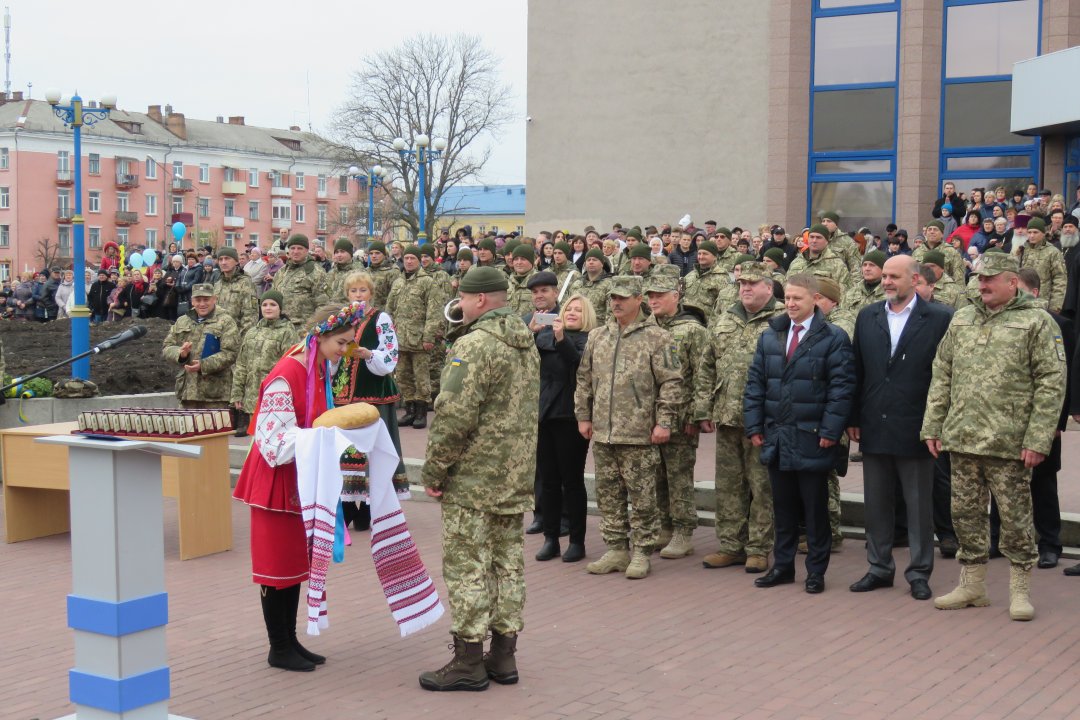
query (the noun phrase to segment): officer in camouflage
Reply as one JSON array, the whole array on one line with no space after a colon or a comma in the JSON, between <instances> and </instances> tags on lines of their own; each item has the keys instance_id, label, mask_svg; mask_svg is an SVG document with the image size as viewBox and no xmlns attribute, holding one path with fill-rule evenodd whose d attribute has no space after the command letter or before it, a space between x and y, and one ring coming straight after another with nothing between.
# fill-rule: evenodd
<instances>
[{"instance_id":1,"label":"officer in camouflage","mask_svg":"<svg viewBox=\"0 0 1080 720\"><path fill-rule=\"evenodd\" d=\"M418 246L410 245L403 251L404 274L395 281L387 302L386 310L393 320L398 334L399 346L399 359L395 376L406 411L399 419L399 426L411 425L418 430L427 427L427 411L432 389L430 381L430 356L440 332L444 303L439 303L442 295L432 279L420 267L420 252Z\"/></svg>"},{"instance_id":2,"label":"officer in camouflage","mask_svg":"<svg viewBox=\"0 0 1080 720\"><path fill-rule=\"evenodd\" d=\"M842 306L856 316L863 307L885 299L884 293L881 282L883 267L887 257L885 253L879 250L872 250L863 257L861 268L862 282L855 283L846 293L842 301Z\"/></svg>"},{"instance_id":3,"label":"officer in camouflage","mask_svg":"<svg viewBox=\"0 0 1080 720\"><path fill-rule=\"evenodd\" d=\"M740 288L738 281L742 264L746 262L754 261L754 257L744 253L739 253L736 257L736 263L731 274L734 280L726 286L721 288L718 294L714 305L712 311L713 320L714 324L725 311L733 305L737 303L739 299Z\"/></svg>"},{"instance_id":4,"label":"officer in camouflage","mask_svg":"<svg viewBox=\"0 0 1080 720\"><path fill-rule=\"evenodd\" d=\"M387 256L385 244L379 240L368 243L367 251L370 264L369 271L371 272L374 285L373 299L374 307L385 308L392 287L395 281L401 277L401 271L393 259Z\"/></svg>"},{"instance_id":5,"label":"officer in camouflage","mask_svg":"<svg viewBox=\"0 0 1080 720\"><path fill-rule=\"evenodd\" d=\"M705 568L721 568L745 563L747 572L760 573L768 568L768 556L773 547L774 524L771 488L765 467L760 462L760 450L745 437L743 419L743 397L748 368L752 360L758 337L768 328L768 321L785 310L774 297L772 280L764 263L748 262L740 266L739 301L720 316L712 330L711 342L705 353L696 390L697 415L710 418L700 424L703 432L716 432L715 490L717 551L704 557L703 564Z\"/></svg>"},{"instance_id":6,"label":"officer in camouflage","mask_svg":"<svg viewBox=\"0 0 1080 720\"><path fill-rule=\"evenodd\" d=\"M344 288L345 278L351 273L362 268L361 264L354 260L353 254L354 250L352 243L348 238L338 238L335 242L332 257L333 264L326 277L326 292L331 303L345 305L347 300Z\"/></svg>"},{"instance_id":7,"label":"officer in camouflage","mask_svg":"<svg viewBox=\"0 0 1080 720\"><path fill-rule=\"evenodd\" d=\"M584 272L576 290L590 301L596 313L598 324L602 325L606 323L610 317L610 311L607 294L611 284L612 275L608 270L607 260L600 248L592 248L586 254L586 258L584 262Z\"/></svg>"},{"instance_id":8,"label":"officer in camouflage","mask_svg":"<svg viewBox=\"0 0 1080 720\"><path fill-rule=\"evenodd\" d=\"M682 377L680 388L681 395L676 420L667 443L660 445L660 471L657 477L657 501L661 529L658 544L661 558L675 559L693 555L692 535L697 526L694 480L694 470L698 445L698 422L709 418L707 414L696 415L694 388L711 338L704 325L704 311L691 305L680 307L681 271L676 265L658 265L644 286L650 309L659 326L669 331L673 336Z\"/></svg>"},{"instance_id":9,"label":"officer in camouflage","mask_svg":"<svg viewBox=\"0 0 1080 720\"><path fill-rule=\"evenodd\" d=\"M830 277L844 288L850 287L852 283L852 277L847 265L841 256L829 246L827 238L829 230L823 225L818 224L809 228L807 241L808 247L805 254L801 254L793 260L788 270L788 276L805 273L821 277Z\"/></svg>"},{"instance_id":10,"label":"officer in camouflage","mask_svg":"<svg viewBox=\"0 0 1080 720\"><path fill-rule=\"evenodd\" d=\"M961 308L968 304L969 300L965 286L958 283L951 276L945 272L945 266L948 262L944 253L939 250L933 250L923 253L921 263L922 267L928 267L936 279L932 293L932 300L956 309Z\"/></svg>"},{"instance_id":11,"label":"officer in camouflage","mask_svg":"<svg viewBox=\"0 0 1080 720\"><path fill-rule=\"evenodd\" d=\"M213 286L207 283L193 286L191 299L192 309L174 323L163 343L163 357L180 368L176 377L176 394L182 408L226 407L230 400L233 368L240 345L240 335L233 318L217 310Z\"/></svg>"},{"instance_id":12,"label":"officer in camouflage","mask_svg":"<svg viewBox=\"0 0 1080 720\"><path fill-rule=\"evenodd\" d=\"M506 305L507 280L499 268L472 268L460 282L461 308L467 331L455 341L441 380L442 390L436 404L436 414L429 433L422 479L427 494L441 500L443 523L443 572L451 610L454 657L445 667L420 675L420 686L430 690L484 690L490 678L504 685L518 682L515 654L518 633L523 629L523 610L525 599L523 513L532 506L539 400L539 357L532 334L517 314ZM484 656L483 640L490 633L492 637L489 655Z\"/></svg>"},{"instance_id":13,"label":"officer in camouflage","mask_svg":"<svg viewBox=\"0 0 1080 720\"><path fill-rule=\"evenodd\" d=\"M944 242L944 223L940 220L932 220L924 229L924 242L913 250L912 256L917 262L922 263L926 253L935 250L940 251L944 257L944 270L956 283L962 285L965 281L965 266L958 250L948 243Z\"/></svg>"},{"instance_id":14,"label":"officer in camouflage","mask_svg":"<svg viewBox=\"0 0 1080 720\"><path fill-rule=\"evenodd\" d=\"M290 318L299 335L304 329L303 324L317 308L328 303L326 292L326 274L322 267L309 256L309 239L301 234L294 234L285 242L289 259L285 266L275 272L272 288L281 293L284 299L284 313Z\"/></svg>"},{"instance_id":15,"label":"officer in camouflage","mask_svg":"<svg viewBox=\"0 0 1080 720\"><path fill-rule=\"evenodd\" d=\"M660 455L657 446L667 442L678 419L682 380L672 334L658 326L655 319L641 310L642 280L631 275L614 278L609 294L613 321L591 332L578 369L574 411L582 436L593 441L597 501L601 516L600 529L609 551L586 568L592 575L623 571L628 579L644 579L650 572L649 556L656 548L659 532L659 518L656 503L656 484L660 469ZM627 514L627 499L632 504L632 514ZM634 548L631 556L628 540Z\"/></svg>"},{"instance_id":16,"label":"officer in camouflage","mask_svg":"<svg viewBox=\"0 0 1080 720\"><path fill-rule=\"evenodd\" d=\"M1067 282L1067 275L1064 259L1061 250L1048 242L1045 222L1042 218L1034 217L1027 222L1027 242L1019 245L1014 251L1018 257L1021 268L1033 268L1039 275L1041 283L1040 297L1046 301L1048 310L1053 313L1060 314L1064 304Z\"/></svg>"},{"instance_id":17,"label":"officer in camouflage","mask_svg":"<svg viewBox=\"0 0 1080 720\"><path fill-rule=\"evenodd\" d=\"M730 274L734 272L734 267L738 264L736 260L741 253L732 244L732 231L725 227L718 227L711 239L715 244L718 250L716 258L716 263L724 272L728 273L730 278Z\"/></svg>"},{"instance_id":18,"label":"officer in camouflage","mask_svg":"<svg viewBox=\"0 0 1080 720\"><path fill-rule=\"evenodd\" d=\"M730 272L717 262L721 253L716 243L708 239L698 246L696 266L684 277L686 300L697 306L706 308L706 324L710 327L715 323L717 312L717 299L720 292L733 286Z\"/></svg>"},{"instance_id":19,"label":"officer in camouflage","mask_svg":"<svg viewBox=\"0 0 1080 720\"><path fill-rule=\"evenodd\" d=\"M581 277L576 266L571 260L573 252L570 245L563 240L554 244L552 263L549 270L555 273L558 280L558 286L562 296L567 297L575 291L575 287L580 281Z\"/></svg>"},{"instance_id":20,"label":"officer in camouflage","mask_svg":"<svg viewBox=\"0 0 1080 720\"><path fill-rule=\"evenodd\" d=\"M217 260L221 278L213 285L216 299L217 311L228 315L234 320L241 335L254 325L258 319L258 297L253 283L248 275L240 268L237 250L230 247L222 247L217 252Z\"/></svg>"},{"instance_id":21,"label":"officer in camouflage","mask_svg":"<svg viewBox=\"0 0 1080 720\"><path fill-rule=\"evenodd\" d=\"M1050 451L1065 396L1066 364L1064 345L1056 324L1031 295L1018 291L1019 262L1013 255L987 253L979 273L980 297L956 312L937 350L921 436L935 458L943 450L952 452L952 515L960 546L957 556L962 566L959 587L934 601L938 609L957 609L989 605L985 582L989 548L988 502L991 492L997 501L1001 519L1000 550L1011 562L1009 616L1015 620L1032 620L1035 611L1030 601L1030 571L1037 558L1029 481L1031 469L1041 463Z\"/></svg>"},{"instance_id":22,"label":"officer in camouflage","mask_svg":"<svg viewBox=\"0 0 1080 720\"><path fill-rule=\"evenodd\" d=\"M849 271L850 277L857 278L861 272L862 261L861 252L857 243L845 232L840 229L838 225L841 217L834 211L829 211L822 214L820 218L821 224L825 226L828 232L827 236L829 247L841 257Z\"/></svg>"},{"instance_id":23,"label":"officer in camouflage","mask_svg":"<svg viewBox=\"0 0 1080 720\"><path fill-rule=\"evenodd\" d=\"M280 292L270 290L263 294L260 304L262 316L257 323L243 334L234 368L229 403L239 414L235 424L237 437L247 436L246 430L251 415L255 410L261 384L274 366L292 346L301 340L290 320L282 315L283 298Z\"/></svg>"},{"instance_id":24,"label":"officer in camouflage","mask_svg":"<svg viewBox=\"0 0 1080 720\"><path fill-rule=\"evenodd\" d=\"M628 262L623 268L620 275L624 277L631 276L635 276L643 278L649 278L653 268L651 251L649 247L641 242L631 247L628 253Z\"/></svg>"},{"instance_id":25,"label":"officer in camouflage","mask_svg":"<svg viewBox=\"0 0 1080 720\"><path fill-rule=\"evenodd\" d=\"M534 265L535 261L535 251L530 245L520 244L512 251L511 266L511 272L508 278L509 287L508 294L508 304L520 317L532 312L532 293L528 286L528 282L537 272Z\"/></svg>"},{"instance_id":26,"label":"officer in camouflage","mask_svg":"<svg viewBox=\"0 0 1080 720\"><path fill-rule=\"evenodd\" d=\"M449 273L444 270L441 264L435 261L435 250L431 243L426 243L420 247L420 259L421 267L432 279L438 295L438 304L440 308L444 307L454 294ZM440 310L437 320L438 328L434 345L430 355L429 365L431 393L430 403L433 405L435 397L438 393L440 378L444 365L446 350L446 340L448 329L445 318Z\"/></svg>"}]
</instances>

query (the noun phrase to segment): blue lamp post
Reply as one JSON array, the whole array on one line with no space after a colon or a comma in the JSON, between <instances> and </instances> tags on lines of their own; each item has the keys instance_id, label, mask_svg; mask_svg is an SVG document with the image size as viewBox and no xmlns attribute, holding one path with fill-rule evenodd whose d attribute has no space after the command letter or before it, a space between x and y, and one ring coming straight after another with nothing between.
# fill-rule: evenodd
<instances>
[{"instance_id":1,"label":"blue lamp post","mask_svg":"<svg viewBox=\"0 0 1080 720\"><path fill-rule=\"evenodd\" d=\"M398 151L403 162L407 165L416 165L418 169L418 227L417 244L422 245L427 241L426 224L426 211L427 195L426 186L427 174L434 160L438 159L447 146L447 141L441 138L437 138L431 141L427 135L422 133L414 136L413 140L415 149L408 149L406 141L402 138L396 138L392 144L393 148ZM430 143L432 149L427 149Z\"/></svg>"},{"instance_id":2,"label":"blue lamp post","mask_svg":"<svg viewBox=\"0 0 1080 720\"><path fill-rule=\"evenodd\" d=\"M77 94L72 97L69 105L60 105L61 93L57 90L49 90L46 94L47 101L53 107L55 115L74 130L74 181L75 203L72 221L74 228L74 306L71 313L72 343L72 356L87 352L90 348L89 310L86 304L84 228L84 220L82 215L81 130L83 126L91 126L106 118L116 106L116 96L107 96L101 99L101 108L85 108L81 97ZM90 360L86 357L74 362L72 372L75 378L90 379Z\"/></svg>"},{"instance_id":3,"label":"blue lamp post","mask_svg":"<svg viewBox=\"0 0 1080 720\"><path fill-rule=\"evenodd\" d=\"M376 183L381 181L387 172L381 165L376 165L371 168L367 175L363 175L357 166L351 166L348 173L362 186L366 185L368 192L367 225L367 234L369 241L373 234L374 226L374 191Z\"/></svg>"}]
</instances>

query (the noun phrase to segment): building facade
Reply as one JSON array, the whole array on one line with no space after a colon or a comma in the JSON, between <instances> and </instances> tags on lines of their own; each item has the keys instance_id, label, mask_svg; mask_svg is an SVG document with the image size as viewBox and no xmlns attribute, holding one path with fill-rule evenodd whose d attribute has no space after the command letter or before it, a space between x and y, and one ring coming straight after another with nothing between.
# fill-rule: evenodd
<instances>
[{"instance_id":1,"label":"building facade","mask_svg":"<svg viewBox=\"0 0 1080 720\"><path fill-rule=\"evenodd\" d=\"M867 225L878 233L891 221L915 231L929 219L929 211L946 179L966 193L975 187L1017 187L1032 181L1055 192L1067 191L1068 152L1076 141L1069 135L1013 133L1010 122L1013 66L1017 62L1080 44L1080 0L693 0L659 4L638 0L553 1L529 4L527 185L531 188L525 229L673 222L688 212L699 226L706 219L747 227L777 223L792 231L810 224L826 209L840 212L845 230ZM618 43L600 50L594 28ZM1060 101L1048 96L1044 102L1076 102L1067 90ZM1058 86L1065 91L1071 78L1061 77Z\"/></svg>"},{"instance_id":2,"label":"building facade","mask_svg":"<svg viewBox=\"0 0 1080 720\"><path fill-rule=\"evenodd\" d=\"M249 241L267 249L280 232L301 233L330 245L342 235L357 240L366 229L367 192L335 162L330 146L316 136L294 127L286 130L248 126L243 117L219 118L215 121L191 120L167 107L151 106L145 114L114 110L108 119L83 129L82 183L87 265L98 264L105 241L163 250L173 241L172 225L179 220L189 229L180 247L200 245L243 247ZM43 242L50 242L60 263L69 265L72 254L75 183L72 135L45 101L25 100L17 93L0 106L0 279L44 266Z\"/></svg>"},{"instance_id":3,"label":"building facade","mask_svg":"<svg viewBox=\"0 0 1080 720\"><path fill-rule=\"evenodd\" d=\"M489 231L505 236L511 232L523 233L525 222L526 196L525 185L460 185L446 189L438 205L439 228L449 228L451 236L455 235L458 229L468 226L473 237L481 237Z\"/></svg>"}]
</instances>

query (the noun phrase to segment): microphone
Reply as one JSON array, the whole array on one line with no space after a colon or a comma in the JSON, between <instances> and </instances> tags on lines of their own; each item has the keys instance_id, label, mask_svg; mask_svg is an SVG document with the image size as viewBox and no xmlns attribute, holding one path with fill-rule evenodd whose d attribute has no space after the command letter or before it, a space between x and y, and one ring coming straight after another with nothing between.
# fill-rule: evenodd
<instances>
[{"instance_id":1,"label":"microphone","mask_svg":"<svg viewBox=\"0 0 1080 720\"><path fill-rule=\"evenodd\" d=\"M95 346L92 351L96 354L108 350L131 340L143 337L147 332L145 326L140 325L136 325L121 333L107 339Z\"/></svg>"}]
</instances>

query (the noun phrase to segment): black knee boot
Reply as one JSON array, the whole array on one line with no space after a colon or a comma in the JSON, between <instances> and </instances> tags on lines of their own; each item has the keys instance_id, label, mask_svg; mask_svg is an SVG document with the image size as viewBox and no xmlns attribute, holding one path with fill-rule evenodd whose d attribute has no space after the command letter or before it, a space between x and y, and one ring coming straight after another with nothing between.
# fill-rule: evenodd
<instances>
[{"instance_id":1,"label":"black knee boot","mask_svg":"<svg viewBox=\"0 0 1080 720\"><path fill-rule=\"evenodd\" d=\"M414 421L416 417L416 403L413 401L404 401L403 404L406 413L399 417L398 421L399 427L410 426Z\"/></svg>"},{"instance_id":2,"label":"black knee boot","mask_svg":"<svg viewBox=\"0 0 1080 720\"><path fill-rule=\"evenodd\" d=\"M294 647L289 628L284 619L290 604L289 592L292 588L280 590L270 586L260 585L262 609L270 645L267 661L270 666L291 671L309 672L315 670L315 664L301 655ZM295 609L293 609L293 630L295 634ZM297 597L300 585L296 585Z\"/></svg>"},{"instance_id":3,"label":"black knee boot","mask_svg":"<svg viewBox=\"0 0 1080 720\"><path fill-rule=\"evenodd\" d=\"M296 624L302 585L298 584L285 589L283 592L287 593L288 601L283 612L283 621L288 629L291 643L299 655L316 665L320 665L326 662L325 656L314 653L303 647L297 639Z\"/></svg>"}]
</instances>

